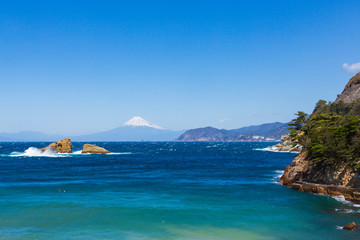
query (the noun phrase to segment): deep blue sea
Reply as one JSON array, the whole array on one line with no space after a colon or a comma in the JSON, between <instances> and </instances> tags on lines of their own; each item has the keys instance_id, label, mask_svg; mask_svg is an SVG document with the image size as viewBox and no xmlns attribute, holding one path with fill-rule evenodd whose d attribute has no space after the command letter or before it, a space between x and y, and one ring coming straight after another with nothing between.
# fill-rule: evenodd
<instances>
[{"instance_id":1,"label":"deep blue sea","mask_svg":"<svg viewBox=\"0 0 360 240\"><path fill-rule=\"evenodd\" d=\"M276 183L283 170L294 159L295 153L281 153L256 150L266 147L274 143L195 143L173 142L139 142L95 143L115 153L110 155L80 154L82 143L74 142L74 154L40 154L36 148L47 146L49 143L0 143L0 239L181 239L360 239L360 232L349 232L338 229L350 221L360 222L360 208L339 199L294 191ZM337 212L341 208L344 212Z\"/></svg>"}]
</instances>

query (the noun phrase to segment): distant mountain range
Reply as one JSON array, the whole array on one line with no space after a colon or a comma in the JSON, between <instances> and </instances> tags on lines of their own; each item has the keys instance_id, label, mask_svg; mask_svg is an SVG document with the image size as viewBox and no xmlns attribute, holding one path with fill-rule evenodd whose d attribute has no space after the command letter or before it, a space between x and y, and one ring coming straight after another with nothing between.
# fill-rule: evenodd
<instances>
[{"instance_id":1,"label":"distant mountain range","mask_svg":"<svg viewBox=\"0 0 360 240\"><path fill-rule=\"evenodd\" d=\"M230 130L218 129L210 127L193 129L186 131L174 131L165 129L155 124L151 123L140 117L135 116L121 126L107 131L91 134L75 136L70 136L70 138L74 141L171 141L175 140L184 141L272 141L279 140L282 134L288 134L287 124L278 122L246 127ZM69 136L49 135L43 133L31 131L25 131L17 133L0 133L0 142L24 141L25 142L54 141L58 141L58 140Z\"/></svg>"},{"instance_id":2,"label":"distant mountain range","mask_svg":"<svg viewBox=\"0 0 360 240\"><path fill-rule=\"evenodd\" d=\"M220 129L209 127L193 129L187 131L176 139L179 141L279 141L282 135L288 134L288 127L287 123L274 122L276 123L269 123L260 125L250 126L232 130Z\"/></svg>"},{"instance_id":3,"label":"distant mountain range","mask_svg":"<svg viewBox=\"0 0 360 240\"><path fill-rule=\"evenodd\" d=\"M151 123L140 117L135 116L121 126L117 128L110 130L102 132L91 134L75 136L70 136L70 138L74 141L170 141L175 139L185 131L177 131L167 130L155 124ZM23 131L25 132L13 133L0 133L0 141L2 142L23 141L28 142L35 141L33 142L44 141L58 141L58 140L69 136L49 135L43 133L30 131Z\"/></svg>"},{"instance_id":4,"label":"distant mountain range","mask_svg":"<svg viewBox=\"0 0 360 240\"><path fill-rule=\"evenodd\" d=\"M17 141L30 142L49 141L57 141L62 138L64 137L60 135L48 135L40 132L32 131L20 131L22 132L14 133L0 133L0 142L10 142Z\"/></svg>"},{"instance_id":5,"label":"distant mountain range","mask_svg":"<svg viewBox=\"0 0 360 240\"><path fill-rule=\"evenodd\" d=\"M107 131L93 134L78 136L73 136L71 140L78 141L170 141L175 139L185 131L177 131L167 130L155 124L151 123L140 117L135 116L131 119L120 127Z\"/></svg>"}]
</instances>

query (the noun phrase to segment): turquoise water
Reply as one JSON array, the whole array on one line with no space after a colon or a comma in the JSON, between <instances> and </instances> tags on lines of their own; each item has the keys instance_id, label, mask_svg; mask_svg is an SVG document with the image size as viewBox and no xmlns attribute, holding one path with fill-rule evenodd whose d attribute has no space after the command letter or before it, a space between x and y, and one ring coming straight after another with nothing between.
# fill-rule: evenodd
<instances>
[{"instance_id":1,"label":"turquoise water","mask_svg":"<svg viewBox=\"0 0 360 240\"><path fill-rule=\"evenodd\" d=\"M333 198L293 191L276 183L282 170L291 162L296 154L290 153L280 153L255 150L271 145L271 143L190 143L174 142L132 143L96 143L115 153L110 155L75 154L49 155L42 156L35 148L45 147L48 143L0 143L0 239L360 239L360 232L348 232L337 228L351 221L359 222L360 208ZM75 152L81 149L82 143L73 143ZM344 208L347 212L336 212Z\"/></svg>"}]
</instances>

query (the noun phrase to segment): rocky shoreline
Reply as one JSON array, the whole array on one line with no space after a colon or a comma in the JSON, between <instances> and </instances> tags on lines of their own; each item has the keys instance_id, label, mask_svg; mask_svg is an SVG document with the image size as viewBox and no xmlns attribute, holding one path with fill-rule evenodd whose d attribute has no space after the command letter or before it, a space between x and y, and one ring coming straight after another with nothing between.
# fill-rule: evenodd
<instances>
[{"instance_id":1,"label":"rocky shoreline","mask_svg":"<svg viewBox=\"0 0 360 240\"><path fill-rule=\"evenodd\" d=\"M350 165L345 163L334 165L335 164L317 163L310 160L308 154L305 150L298 154L289 166L285 168L284 174L282 176L279 181L282 185L287 186L297 191L315 193L331 196L344 196L345 199L354 203L360 203L360 180L358 175Z\"/></svg>"},{"instance_id":2,"label":"rocky shoreline","mask_svg":"<svg viewBox=\"0 0 360 240\"><path fill-rule=\"evenodd\" d=\"M312 183L301 181L295 181L291 186L292 189L303 192L307 192L319 194L322 194L330 196L344 196L345 200L350 201L356 204L360 204L360 188L355 188L339 186Z\"/></svg>"}]
</instances>

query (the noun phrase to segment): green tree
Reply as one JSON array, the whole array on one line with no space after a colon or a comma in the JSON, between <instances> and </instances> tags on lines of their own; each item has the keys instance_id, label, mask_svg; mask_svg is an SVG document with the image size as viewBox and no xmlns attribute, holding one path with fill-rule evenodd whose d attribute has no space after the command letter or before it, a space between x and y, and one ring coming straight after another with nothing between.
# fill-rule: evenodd
<instances>
[{"instance_id":1,"label":"green tree","mask_svg":"<svg viewBox=\"0 0 360 240\"><path fill-rule=\"evenodd\" d=\"M290 130L289 136L294 140L294 139L303 126L304 126L306 119L307 114L301 111L298 111L298 113L294 114L298 117L294 119L288 124L289 126L288 130Z\"/></svg>"},{"instance_id":2,"label":"green tree","mask_svg":"<svg viewBox=\"0 0 360 240\"><path fill-rule=\"evenodd\" d=\"M314 112L319 109L325 107L323 106L327 106L327 102L324 100L320 100L316 103L315 107Z\"/></svg>"},{"instance_id":3,"label":"green tree","mask_svg":"<svg viewBox=\"0 0 360 240\"><path fill-rule=\"evenodd\" d=\"M330 113L325 113L316 115L311 118L303 129L306 135L305 146L309 152L313 161L323 160L334 163L341 161L352 161L359 158L360 147L359 140L360 120L357 116L349 115L340 115L332 112Z\"/></svg>"}]
</instances>

